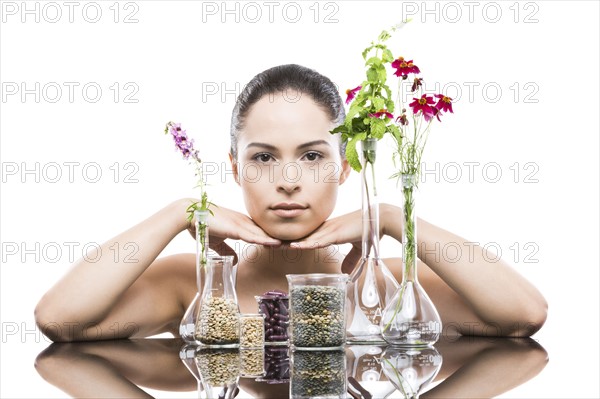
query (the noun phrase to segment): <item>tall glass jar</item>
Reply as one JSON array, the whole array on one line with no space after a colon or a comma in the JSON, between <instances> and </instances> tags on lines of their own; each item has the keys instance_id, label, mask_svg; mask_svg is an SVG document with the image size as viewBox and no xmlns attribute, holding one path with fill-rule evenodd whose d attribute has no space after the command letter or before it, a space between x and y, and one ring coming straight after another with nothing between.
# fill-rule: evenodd
<instances>
[{"instance_id":1,"label":"tall glass jar","mask_svg":"<svg viewBox=\"0 0 600 399\"><path fill-rule=\"evenodd\" d=\"M181 321L179 330L181 338L188 342L194 342L197 340L196 333L196 327L199 315L204 276L208 259L209 243L209 230L208 219L210 215L209 211L196 210L194 213L195 219L196 245L196 268L197 292L194 298L188 307Z\"/></svg>"},{"instance_id":2,"label":"tall glass jar","mask_svg":"<svg viewBox=\"0 0 600 399\"><path fill-rule=\"evenodd\" d=\"M360 142L360 148L359 153L361 162L362 214L363 231L362 236L362 252L361 259L351 273L347 289L348 312L347 319L347 342L353 344L378 344L385 343L381 334L380 323L383 311L393 296L399 285L396 279L381 259L379 249L379 206L377 192L375 164L377 152L377 139L370 138Z\"/></svg>"},{"instance_id":3,"label":"tall glass jar","mask_svg":"<svg viewBox=\"0 0 600 399\"><path fill-rule=\"evenodd\" d=\"M240 313L232 273L233 256L209 256L207 262L204 283L200 303L200 309L195 332L197 341L202 345L212 347L239 347L240 341Z\"/></svg>"},{"instance_id":4,"label":"tall glass jar","mask_svg":"<svg viewBox=\"0 0 600 399\"><path fill-rule=\"evenodd\" d=\"M392 345L419 346L432 345L438 340L442 330L442 325L440 317L434 304L418 281L417 272L417 226L416 211L417 178L414 174L406 175L401 175L403 199L403 232L402 236L403 250L403 278L400 287L396 292L393 299L388 303L381 320L382 333L385 340Z\"/></svg>"},{"instance_id":5,"label":"tall glass jar","mask_svg":"<svg viewBox=\"0 0 600 399\"><path fill-rule=\"evenodd\" d=\"M345 342L345 298L348 276L344 274L316 274L301 274L287 275L290 295L290 323L288 331L290 335L290 344L294 349L315 350L330 350L342 348Z\"/></svg>"}]
</instances>

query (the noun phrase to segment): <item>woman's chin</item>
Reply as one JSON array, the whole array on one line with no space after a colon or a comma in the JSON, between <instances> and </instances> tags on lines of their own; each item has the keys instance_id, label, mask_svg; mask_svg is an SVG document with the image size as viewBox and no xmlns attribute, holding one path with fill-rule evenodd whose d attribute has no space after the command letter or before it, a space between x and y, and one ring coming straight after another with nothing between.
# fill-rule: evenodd
<instances>
[{"instance_id":1,"label":"woman's chin","mask_svg":"<svg viewBox=\"0 0 600 399\"><path fill-rule=\"evenodd\" d=\"M269 236L278 240L286 242L292 242L297 241L307 236L315 230L303 228L293 228L289 225L288 227L274 228L266 230L265 231Z\"/></svg>"}]
</instances>

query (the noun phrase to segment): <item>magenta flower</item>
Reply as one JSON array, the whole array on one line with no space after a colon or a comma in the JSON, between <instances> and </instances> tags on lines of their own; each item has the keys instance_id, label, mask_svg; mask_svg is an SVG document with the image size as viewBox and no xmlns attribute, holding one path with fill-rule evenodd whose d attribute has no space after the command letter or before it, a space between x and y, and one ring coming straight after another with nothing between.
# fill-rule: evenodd
<instances>
[{"instance_id":1,"label":"magenta flower","mask_svg":"<svg viewBox=\"0 0 600 399\"><path fill-rule=\"evenodd\" d=\"M198 151L193 148L194 140L188 138L186 131L181 129L181 123L168 122L164 133L171 133L177 149L182 153L184 159L189 159L190 155L199 162L201 162Z\"/></svg>"},{"instance_id":2,"label":"magenta flower","mask_svg":"<svg viewBox=\"0 0 600 399\"><path fill-rule=\"evenodd\" d=\"M406 61L403 57L400 57L391 63L392 68L396 68L395 75L399 77L403 77L405 80L409 73L416 73L414 74L420 73L420 69L415 65L413 64L413 60Z\"/></svg>"},{"instance_id":3,"label":"magenta flower","mask_svg":"<svg viewBox=\"0 0 600 399\"><path fill-rule=\"evenodd\" d=\"M453 113L452 104L452 98L450 98L441 94L436 94L435 97L439 99L435 107L437 109L444 112L449 112Z\"/></svg>"},{"instance_id":4,"label":"magenta flower","mask_svg":"<svg viewBox=\"0 0 600 399\"><path fill-rule=\"evenodd\" d=\"M413 83L411 87L411 91L413 92L417 90L416 89L422 86L422 83L421 83L423 79L421 78L416 78L415 76Z\"/></svg>"},{"instance_id":5,"label":"magenta flower","mask_svg":"<svg viewBox=\"0 0 600 399\"><path fill-rule=\"evenodd\" d=\"M388 118L392 119L393 118L393 114L384 109L382 109L378 111L379 112L369 114L369 117L374 118L380 118L383 116L384 118Z\"/></svg>"},{"instance_id":6,"label":"magenta flower","mask_svg":"<svg viewBox=\"0 0 600 399\"><path fill-rule=\"evenodd\" d=\"M403 111L402 115L397 118L396 119L396 123L398 123L400 125L406 126L409 124L406 113L404 112L407 110L403 109Z\"/></svg>"},{"instance_id":7,"label":"magenta flower","mask_svg":"<svg viewBox=\"0 0 600 399\"><path fill-rule=\"evenodd\" d=\"M353 89L347 89L346 92L347 97L345 103L348 104L354 99L358 91L359 91L363 88L360 85Z\"/></svg>"},{"instance_id":8,"label":"magenta flower","mask_svg":"<svg viewBox=\"0 0 600 399\"><path fill-rule=\"evenodd\" d=\"M424 118L427 123L433 116L437 115L439 111L431 106L436 103L433 97L423 94L421 99L413 98L414 101L408 105L413 108L413 113L416 114L421 111Z\"/></svg>"}]
</instances>

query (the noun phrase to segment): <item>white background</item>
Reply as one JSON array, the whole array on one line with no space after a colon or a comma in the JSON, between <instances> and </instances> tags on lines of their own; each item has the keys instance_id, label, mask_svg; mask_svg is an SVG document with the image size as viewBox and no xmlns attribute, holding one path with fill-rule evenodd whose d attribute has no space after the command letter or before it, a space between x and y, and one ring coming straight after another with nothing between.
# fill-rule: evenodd
<instances>
[{"instance_id":1,"label":"white background","mask_svg":"<svg viewBox=\"0 0 600 399\"><path fill-rule=\"evenodd\" d=\"M438 2L361 1L276 3L270 23L269 8L261 1L245 7L245 3L227 2L228 8L239 12L222 15L222 2L162 1L76 3L70 23L69 10L63 3L25 2L39 14L23 14L23 3L3 1L0 45L2 190L1 195L1 318L2 322L1 397L61 397L65 394L43 381L32 367L35 356L49 344L34 327L33 308L43 293L67 271L73 256L80 257L84 246L102 242L155 212L173 199L193 195L194 171L175 153L171 140L161 133L167 120L179 121L195 139L205 162L227 163L229 120L236 94L253 75L276 64L299 63L328 75L344 91L363 80L361 51L382 31L410 15L414 20L389 42L394 54L414 59L432 92L437 82L456 98L454 112L433 128L424 158L430 170L439 161L438 176L429 173L421 186L419 215L468 239L495 247L544 293L549 303L549 320L535 337L549 353L550 361L538 377L502 397L598 398L598 135L599 7L596 1L476 2ZM219 205L243 211L239 189L228 175L211 180L211 195ZM359 208L360 199L356 173L342 189L337 214ZM399 193L386 178L393 171L391 161L380 163L383 201L399 203ZM193 241L183 233L168 246L164 254L194 250ZM386 241L384 256L398 256L397 247ZM98 22L92 23L97 8L102 12ZM103 90L95 103L95 86ZM469 162L477 162L469 176ZM22 88L33 90L22 98ZM56 87L63 88L58 100Z\"/></svg>"}]
</instances>

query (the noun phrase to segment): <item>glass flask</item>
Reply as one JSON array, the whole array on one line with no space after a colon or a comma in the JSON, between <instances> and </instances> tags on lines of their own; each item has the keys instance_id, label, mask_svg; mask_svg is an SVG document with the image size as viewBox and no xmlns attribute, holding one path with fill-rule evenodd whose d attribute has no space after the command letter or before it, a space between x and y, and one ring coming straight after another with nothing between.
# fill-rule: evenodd
<instances>
[{"instance_id":1,"label":"glass flask","mask_svg":"<svg viewBox=\"0 0 600 399\"><path fill-rule=\"evenodd\" d=\"M205 268L205 278L200 303L200 309L195 330L195 338L199 344L210 347L239 347L240 341L240 313L232 273L233 256L209 256Z\"/></svg>"},{"instance_id":2,"label":"glass flask","mask_svg":"<svg viewBox=\"0 0 600 399\"><path fill-rule=\"evenodd\" d=\"M381 357L381 361L383 372L405 399L414 399L418 398L428 384L432 382L442 366L442 357L435 347L407 348L388 346Z\"/></svg>"},{"instance_id":3,"label":"glass flask","mask_svg":"<svg viewBox=\"0 0 600 399\"><path fill-rule=\"evenodd\" d=\"M377 194L375 165L377 150L377 139L370 138L360 142L359 153L362 167L361 172L362 202L362 221L363 225L362 240L362 252L361 259L351 273L347 289L347 301L348 305L346 330L348 344L381 344L385 343L381 333L380 322L384 310L396 291L399 285L397 281L380 257L379 244L379 206Z\"/></svg>"},{"instance_id":4,"label":"glass flask","mask_svg":"<svg viewBox=\"0 0 600 399\"><path fill-rule=\"evenodd\" d=\"M417 180L416 175L401 175L404 206L403 207L403 231L402 235L403 255L403 274L402 283L387 306L381 320L382 333L385 341L392 345L411 346L421 346L432 345L438 340L442 330L442 323L436 308L419 282L417 276L417 228L415 208L415 195L417 191Z\"/></svg>"},{"instance_id":5,"label":"glass flask","mask_svg":"<svg viewBox=\"0 0 600 399\"><path fill-rule=\"evenodd\" d=\"M288 281L290 296L290 322L288 331L291 346L296 349L315 350L338 349L342 348L345 342L345 304L348 275L342 274L328 274L316 273L314 274L290 274L286 275Z\"/></svg>"},{"instance_id":6,"label":"glass flask","mask_svg":"<svg viewBox=\"0 0 600 399\"><path fill-rule=\"evenodd\" d=\"M209 232L208 219L210 215L209 210L203 211L197 210L194 212L195 218L196 242L196 268L197 292L194 298L184 314L179 329L180 335L182 339L188 342L196 342L196 327L199 315L202 289L202 282L204 279L205 268L208 260L209 242Z\"/></svg>"}]
</instances>

